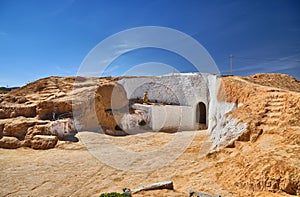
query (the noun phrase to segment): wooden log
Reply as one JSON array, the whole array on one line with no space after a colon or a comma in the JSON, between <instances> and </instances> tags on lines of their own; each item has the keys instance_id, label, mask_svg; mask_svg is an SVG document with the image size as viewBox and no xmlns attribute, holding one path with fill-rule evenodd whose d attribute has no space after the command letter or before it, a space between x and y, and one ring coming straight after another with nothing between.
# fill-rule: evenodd
<instances>
[{"instance_id":1,"label":"wooden log","mask_svg":"<svg viewBox=\"0 0 300 197\"><path fill-rule=\"evenodd\" d=\"M152 185L144 186L140 187L133 190L130 192L133 194L137 193L141 191L153 190L162 189L168 189L172 190L174 189L173 184L173 182L171 181L165 181L163 182L159 182L151 184Z\"/></svg>"}]
</instances>

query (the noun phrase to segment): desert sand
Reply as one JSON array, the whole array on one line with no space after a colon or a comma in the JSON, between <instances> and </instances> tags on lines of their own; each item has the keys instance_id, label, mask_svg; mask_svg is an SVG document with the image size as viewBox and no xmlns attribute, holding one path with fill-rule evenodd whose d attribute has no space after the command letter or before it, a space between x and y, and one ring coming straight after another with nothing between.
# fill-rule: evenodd
<instances>
[{"instance_id":1,"label":"desert sand","mask_svg":"<svg viewBox=\"0 0 300 197\"><path fill-rule=\"evenodd\" d=\"M247 77L224 77L224 83L226 94L226 100L230 102L243 103L243 105L228 114L238 118L249 125L247 131L232 143L213 151L209 151L210 141L207 130L191 131L183 131L183 135L195 134L193 141L187 149L174 161L154 170L139 172L133 172L117 169L94 157L81 139L93 137L91 132L80 132L76 135L80 142L58 141L54 148L46 146L46 150L32 150L35 142L32 137L32 133L40 134L39 128L49 124L49 120L41 120L43 116L48 114L47 109L57 106L62 113L70 111L68 103L70 99L69 94L74 78L49 78L46 85L43 80L39 81L45 86L36 83L1 96L1 114L0 124L2 145L18 149L0 149L0 182L2 186L0 190L0 196L98 196L104 192L121 192L124 187L133 188L161 181L172 180L174 184L174 191L168 190L158 190L141 192L133 196L187 196L190 189L211 194L219 194L223 196L293 196L300 194L300 82L287 75L260 74ZM175 137L176 133L149 132L140 134L124 136L110 136L98 133L125 150L136 152L150 151L159 148ZM32 127L34 131L20 132L14 132L14 128L22 126L28 130ZM19 122L14 119L18 114L29 115ZM106 79L104 84L110 84L114 83ZM33 106L37 106L37 111L32 110ZM13 136L16 141L9 141ZM23 109L18 111L17 106ZM26 100L21 99L26 95ZM40 107L46 104L46 108ZM114 124L113 120L108 124ZM99 114L103 113L99 109ZM23 142L28 139L27 143ZM58 79L59 83L55 83Z\"/></svg>"}]
</instances>

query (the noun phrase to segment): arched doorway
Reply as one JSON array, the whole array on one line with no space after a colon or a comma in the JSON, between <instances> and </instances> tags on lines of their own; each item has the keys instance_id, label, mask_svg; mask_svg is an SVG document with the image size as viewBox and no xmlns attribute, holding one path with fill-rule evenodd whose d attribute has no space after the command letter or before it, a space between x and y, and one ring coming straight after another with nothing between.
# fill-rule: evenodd
<instances>
[{"instance_id":1,"label":"arched doorway","mask_svg":"<svg viewBox=\"0 0 300 197\"><path fill-rule=\"evenodd\" d=\"M206 113L206 107L204 103L203 102L199 102L197 105L196 112L196 120L198 124L198 129L207 129L206 118L207 120Z\"/></svg>"}]
</instances>

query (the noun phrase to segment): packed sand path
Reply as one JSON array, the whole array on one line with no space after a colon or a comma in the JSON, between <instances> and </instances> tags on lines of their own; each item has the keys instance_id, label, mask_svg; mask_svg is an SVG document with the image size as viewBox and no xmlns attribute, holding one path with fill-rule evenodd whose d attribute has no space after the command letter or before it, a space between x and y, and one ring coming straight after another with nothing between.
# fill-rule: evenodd
<instances>
[{"instance_id":1,"label":"packed sand path","mask_svg":"<svg viewBox=\"0 0 300 197\"><path fill-rule=\"evenodd\" d=\"M250 192L240 187L236 187L235 191L231 191L229 186L223 181L218 179L223 171L230 170L230 164L226 170L226 164L238 155L249 153L248 147L246 144L242 150L237 149L227 148L216 157L202 153L204 152L200 149L206 149L209 143L206 130L195 131L195 137L191 144L179 158L163 167L152 171L138 172L128 172L116 169L103 163L91 155L81 141L77 143L61 142L56 148L47 150L34 150L27 148L21 148L13 150L4 149L0 149L0 153L1 172L0 181L2 184L0 196L98 196L104 192L121 192L123 187L134 188L156 182L167 180L173 180L175 189L174 191L165 190L147 191L136 194L133 196L188 196L188 191L192 189L213 194L220 194L223 196L242 196L246 195L255 196L287 196L283 194L275 194L267 192ZM125 149L133 151L138 151L141 149L155 149L164 144L167 139L171 139L177 134L161 133L154 132L135 135L131 135L124 137L108 137L117 145ZM265 153L270 152L270 145L271 141L265 138L261 143L257 145L257 153ZM276 156L284 158L284 152L278 152ZM83 132L78 135L84 135L88 136L90 132ZM295 159L295 165L300 165L298 159ZM193 131L185 131L187 135ZM228 161L224 160L228 157Z\"/></svg>"},{"instance_id":2,"label":"packed sand path","mask_svg":"<svg viewBox=\"0 0 300 197\"><path fill-rule=\"evenodd\" d=\"M144 191L133 196L187 196L190 189L211 194L219 194L223 196L285 196L300 195L300 82L290 76L279 74L259 74L248 77L223 77L227 102L242 103L238 108L226 114L237 118L248 125L247 130L230 144L226 144L215 152L210 152L211 143L206 130L181 132L182 137L187 137L195 133L192 143L174 161L166 162L164 166L155 169L136 172L115 168L107 162L95 157L87 148L83 139L95 139L95 135L101 139L108 139L115 146L127 151L139 153L148 151L159 150L174 139L178 133L149 132L132 135L115 137L86 131L77 133L80 142L69 142L56 139L55 143L41 144L35 138L38 134L49 135L47 130L53 110L61 114L72 111L72 89L75 78L71 77L67 78L51 77L39 80L5 95L1 95L0 124L0 129L2 148L0 148L0 196L97 196L105 192L122 192L122 188L126 187L131 189L157 182L173 180L175 191L165 190ZM101 78L97 98L106 98L110 91L115 85L116 78ZM104 99L99 101L97 115L100 121L108 125L115 125L113 117L106 113L104 109L110 103ZM81 79L79 92L98 84L99 79ZM164 152L157 156L158 161L167 157L173 152ZM145 161L145 165L150 164Z\"/></svg>"}]
</instances>

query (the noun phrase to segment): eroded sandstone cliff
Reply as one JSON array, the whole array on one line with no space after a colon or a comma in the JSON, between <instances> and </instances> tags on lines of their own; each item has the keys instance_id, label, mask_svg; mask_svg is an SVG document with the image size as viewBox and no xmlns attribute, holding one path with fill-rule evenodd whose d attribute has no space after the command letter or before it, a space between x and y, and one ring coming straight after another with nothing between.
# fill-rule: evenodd
<instances>
[{"instance_id":1,"label":"eroded sandstone cliff","mask_svg":"<svg viewBox=\"0 0 300 197\"><path fill-rule=\"evenodd\" d=\"M218 101L227 101L236 107L224 116L238 119L240 123L248 125L244 132L234 136L229 131L229 138L218 145L219 151L210 153L203 157L199 155L204 137L200 132L191 145L175 163L152 174L144 174L148 181L155 181L158 173L160 178L167 178L172 177L177 185L179 196L192 187L215 193L221 190L231 191L227 194L234 196L265 196L275 192L279 195L300 195L300 187L300 82L290 76L277 74L260 74L247 77L222 77L223 85L225 92L225 98L220 97ZM30 147L34 149L46 149L56 147L51 154L56 155L55 149L61 149L62 145L57 145L58 141L75 134L77 129L97 129L100 125L108 127L102 131L115 135L121 135L122 131L113 129L117 126L118 119L111 114L112 110L120 110L127 105L126 93L116 82L120 78L49 77L29 84L6 94L2 94L0 98L0 147L9 148ZM148 144L145 136L142 140L133 135L125 138L109 138L117 143L122 143L129 148L138 148L138 151L143 151L140 143L145 143L150 150L156 145L165 143L170 135L164 134L153 134L152 142ZM97 176L107 179L111 176L115 176L116 169L109 169L110 175L103 175L103 170L108 168L102 166ZM84 117L85 122L80 125L68 123L73 121L74 111L77 118ZM102 190L115 189L111 188L112 183L124 186L122 179L115 179ZM112 104L111 95L114 88L117 89L117 102ZM129 180L146 180L132 174L125 174ZM83 194L96 192L88 186L81 191ZM77 159L77 153L75 149L72 153ZM123 171L118 172L121 177L125 176ZM12 165L13 162L8 161L5 165ZM155 193L151 196L158 196L160 191ZM77 173L72 179L76 180ZM92 109L88 106L97 106ZM29 150L20 149L25 152Z\"/></svg>"}]
</instances>

